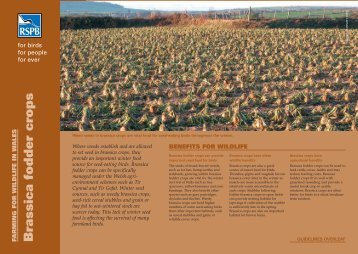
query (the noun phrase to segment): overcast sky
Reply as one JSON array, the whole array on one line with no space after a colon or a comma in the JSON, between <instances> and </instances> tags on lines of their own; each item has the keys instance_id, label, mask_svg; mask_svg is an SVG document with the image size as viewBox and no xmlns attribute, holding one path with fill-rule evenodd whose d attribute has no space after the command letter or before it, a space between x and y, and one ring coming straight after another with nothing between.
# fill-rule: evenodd
<instances>
[{"instance_id":1,"label":"overcast sky","mask_svg":"<svg viewBox=\"0 0 358 254\"><path fill-rule=\"evenodd\" d=\"M223 9L242 8L253 7L262 7L285 6L341 6L358 7L358 1L109 1L109 2L121 4L125 7L131 8L157 10L173 10L177 11L182 10L210 10L214 9L218 10Z\"/></svg>"}]
</instances>

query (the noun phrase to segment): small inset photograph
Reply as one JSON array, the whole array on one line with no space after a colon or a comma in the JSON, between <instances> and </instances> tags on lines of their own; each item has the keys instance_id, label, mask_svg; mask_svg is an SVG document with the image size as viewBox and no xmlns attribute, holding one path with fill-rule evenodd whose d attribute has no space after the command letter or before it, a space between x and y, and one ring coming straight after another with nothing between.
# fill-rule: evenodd
<instances>
[{"instance_id":1,"label":"small inset photograph","mask_svg":"<svg viewBox=\"0 0 358 254\"><path fill-rule=\"evenodd\" d=\"M60 131L356 131L358 126L358 1L109 1L94 2L86 1L61 1L60 98Z\"/></svg>"}]
</instances>

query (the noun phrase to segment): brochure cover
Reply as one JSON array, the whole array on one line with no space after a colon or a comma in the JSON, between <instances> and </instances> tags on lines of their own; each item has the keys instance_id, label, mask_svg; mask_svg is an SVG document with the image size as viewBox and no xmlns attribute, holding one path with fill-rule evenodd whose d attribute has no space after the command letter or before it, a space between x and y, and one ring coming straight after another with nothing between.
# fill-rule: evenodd
<instances>
[{"instance_id":1,"label":"brochure cover","mask_svg":"<svg viewBox=\"0 0 358 254\"><path fill-rule=\"evenodd\" d=\"M3 254L90 254L105 253L208 254L227 253L358 254L357 192L358 166L358 1L72 1L18 0L5 3L2 21L2 101L0 180L1 206L0 249Z\"/></svg>"}]
</instances>

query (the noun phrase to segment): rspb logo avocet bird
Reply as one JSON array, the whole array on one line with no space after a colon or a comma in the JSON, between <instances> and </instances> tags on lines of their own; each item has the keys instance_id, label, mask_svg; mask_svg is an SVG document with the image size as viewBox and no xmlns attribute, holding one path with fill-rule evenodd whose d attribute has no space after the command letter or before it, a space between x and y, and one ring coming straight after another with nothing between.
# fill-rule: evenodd
<instances>
[{"instance_id":1,"label":"rspb logo avocet bird","mask_svg":"<svg viewBox=\"0 0 358 254\"><path fill-rule=\"evenodd\" d=\"M42 36L42 14L36 13L37 14L33 13L32 14L28 13L24 14L18 14L18 37L21 38L41 38Z\"/></svg>"}]
</instances>

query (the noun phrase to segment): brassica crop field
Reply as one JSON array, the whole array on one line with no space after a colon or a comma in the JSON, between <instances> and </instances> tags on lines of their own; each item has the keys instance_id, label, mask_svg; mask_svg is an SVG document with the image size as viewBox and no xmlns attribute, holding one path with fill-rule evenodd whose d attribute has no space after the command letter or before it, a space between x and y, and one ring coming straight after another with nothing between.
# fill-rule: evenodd
<instances>
[{"instance_id":1,"label":"brassica crop field","mask_svg":"<svg viewBox=\"0 0 358 254\"><path fill-rule=\"evenodd\" d=\"M190 27L159 27L112 29L68 30L61 31L61 130L104 130L185 131L196 130L247 131L260 130L274 131L293 130L320 131L341 131L356 130L358 119L357 87L358 67L358 30L348 30L349 39L344 29L228 29L213 27Z\"/></svg>"}]
</instances>

